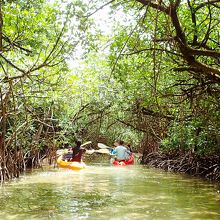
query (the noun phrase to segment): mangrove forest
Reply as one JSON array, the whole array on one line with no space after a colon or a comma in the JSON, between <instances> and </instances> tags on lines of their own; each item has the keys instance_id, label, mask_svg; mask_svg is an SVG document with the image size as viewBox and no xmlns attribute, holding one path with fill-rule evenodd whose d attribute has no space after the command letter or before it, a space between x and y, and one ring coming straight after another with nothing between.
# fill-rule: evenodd
<instances>
[{"instance_id":1,"label":"mangrove forest","mask_svg":"<svg viewBox=\"0 0 220 220\"><path fill-rule=\"evenodd\" d=\"M91 141L90 148L97 150L97 142L110 146L117 140L121 139L130 144L133 152L139 155L139 162L148 166L197 176L216 181L220 181L220 16L220 0L129 0L123 1L113 0L109 1L99 0L95 1L73 0L0 0L0 177L1 183L18 177L30 168L39 168L44 163L55 164L57 158L56 151L66 144L72 145L76 139Z\"/></svg>"}]
</instances>

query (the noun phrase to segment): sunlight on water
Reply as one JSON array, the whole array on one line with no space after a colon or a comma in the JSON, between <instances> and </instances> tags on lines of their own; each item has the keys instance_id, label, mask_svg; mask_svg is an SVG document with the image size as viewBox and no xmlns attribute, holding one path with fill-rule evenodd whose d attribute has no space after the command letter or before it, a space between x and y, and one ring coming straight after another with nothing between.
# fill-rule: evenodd
<instances>
[{"instance_id":1,"label":"sunlight on water","mask_svg":"<svg viewBox=\"0 0 220 220\"><path fill-rule=\"evenodd\" d=\"M119 220L168 219L220 219L220 196L218 186L200 180L173 174L153 169L148 169L142 166L114 167L104 164L95 164L80 171L74 171L63 169L55 169L49 168L44 171L40 170L24 176L7 184L1 188L1 194L0 219L4 219L8 220L15 219L73 219L104 219Z\"/></svg>"}]
</instances>

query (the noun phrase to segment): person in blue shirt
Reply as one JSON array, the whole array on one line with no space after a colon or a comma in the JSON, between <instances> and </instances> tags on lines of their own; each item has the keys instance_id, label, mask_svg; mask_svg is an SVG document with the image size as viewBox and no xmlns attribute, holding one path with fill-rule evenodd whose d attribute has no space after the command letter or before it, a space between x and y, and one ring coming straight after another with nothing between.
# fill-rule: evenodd
<instances>
[{"instance_id":1,"label":"person in blue shirt","mask_svg":"<svg viewBox=\"0 0 220 220\"><path fill-rule=\"evenodd\" d=\"M120 140L118 141L116 141L114 145L117 147L113 150L115 150L115 160L120 161L128 160L130 156L131 152L124 146L124 141Z\"/></svg>"}]
</instances>

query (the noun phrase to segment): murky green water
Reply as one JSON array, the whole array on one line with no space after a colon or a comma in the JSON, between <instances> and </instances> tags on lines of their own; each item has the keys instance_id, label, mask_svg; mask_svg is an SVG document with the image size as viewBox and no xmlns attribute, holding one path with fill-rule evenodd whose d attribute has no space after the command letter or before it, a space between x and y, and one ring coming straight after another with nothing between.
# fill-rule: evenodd
<instances>
[{"instance_id":1,"label":"murky green water","mask_svg":"<svg viewBox=\"0 0 220 220\"><path fill-rule=\"evenodd\" d=\"M125 220L164 219L162 220L191 219L220 219L220 195L218 186L207 183L200 180L164 172L139 166L132 166L119 168L101 164L96 164L78 172L61 169L50 169L42 171L36 171L6 185L0 189L0 219L14 219L18 220L22 219L72 219Z\"/></svg>"}]
</instances>

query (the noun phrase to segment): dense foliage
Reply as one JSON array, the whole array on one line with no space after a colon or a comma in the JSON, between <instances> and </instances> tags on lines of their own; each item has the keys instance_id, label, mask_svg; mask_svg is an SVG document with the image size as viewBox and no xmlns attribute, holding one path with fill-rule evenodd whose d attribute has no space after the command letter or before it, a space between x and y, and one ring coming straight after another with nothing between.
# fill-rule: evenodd
<instances>
[{"instance_id":1,"label":"dense foliage","mask_svg":"<svg viewBox=\"0 0 220 220\"><path fill-rule=\"evenodd\" d=\"M165 136L159 135L162 138L161 147L170 151L174 150L192 151L198 154L206 155L218 151L220 146L219 137L219 94L220 96L219 84L220 80L219 75L219 19L217 15L219 11L219 5L218 1L210 1L205 2L201 1L153 1L141 0L133 2L132 8L130 4L123 4L124 11L133 15L126 24L121 25L121 30L117 29L117 35L114 42L111 47L112 54L110 58L113 68L115 77L121 80L125 84L126 90L135 95L137 102L132 104L141 107L142 114L157 118L167 118L169 126ZM149 122L148 126L153 122Z\"/></svg>"},{"instance_id":2,"label":"dense foliage","mask_svg":"<svg viewBox=\"0 0 220 220\"><path fill-rule=\"evenodd\" d=\"M75 138L81 138L85 141L92 140L94 144L100 141L110 145L116 139L122 139L132 144L134 148L147 154L160 149L167 152L189 152L205 156L218 153L220 148L219 103L220 92L219 47L219 10L220 4L218 0L202 1L189 0L185 1L163 0L159 1L143 0L119 1L115 0L108 2L102 0L86 2L82 1L0 1L0 98L1 108L0 129L0 145L1 181L18 175L27 165L31 166L38 165L44 154L52 159L56 158L53 151L65 142L72 144Z\"/></svg>"}]
</instances>

